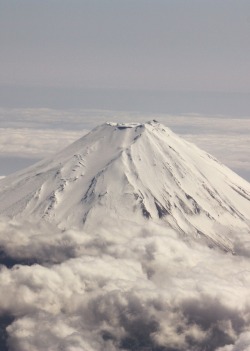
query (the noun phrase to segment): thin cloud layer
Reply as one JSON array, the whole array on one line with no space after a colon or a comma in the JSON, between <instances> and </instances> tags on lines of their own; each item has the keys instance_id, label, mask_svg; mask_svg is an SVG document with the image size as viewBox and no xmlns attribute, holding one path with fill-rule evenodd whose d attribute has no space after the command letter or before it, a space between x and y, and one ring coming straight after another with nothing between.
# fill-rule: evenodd
<instances>
[{"instance_id":1,"label":"thin cloud layer","mask_svg":"<svg viewBox=\"0 0 250 351\"><path fill-rule=\"evenodd\" d=\"M228 166L250 181L250 158L249 143L250 127L249 118L235 118L219 116L205 116L195 115L177 116L149 114L135 112L91 110L69 110L39 109L10 109L0 108L0 158L15 157L37 158L37 160L48 156L60 150L85 134L91 129L97 125L103 123L108 120L119 122L144 122L148 120L156 119L170 128L176 133L212 154ZM0 169L1 175L6 175L3 163Z\"/></svg>"},{"instance_id":2,"label":"thin cloud layer","mask_svg":"<svg viewBox=\"0 0 250 351\"><path fill-rule=\"evenodd\" d=\"M195 351L208 350L228 351L249 350L250 309L248 300L250 284L249 263L250 256L249 233L239 233L233 240L235 255L227 254L207 247L191 238L181 238L173 231L151 224L147 228L133 227L113 230L112 226L90 233L78 232L74 230L63 232L49 224L19 223L2 220L0 226L1 267L0 276L0 319L6 321L8 338L6 343L9 351L77 350L102 351L130 350L177 351L191 350Z\"/></svg>"},{"instance_id":3,"label":"thin cloud layer","mask_svg":"<svg viewBox=\"0 0 250 351\"><path fill-rule=\"evenodd\" d=\"M81 132L60 130L48 130L26 129L11 129L1 128L0 131L0 156L9 156L33 158L35 157L39 158L43 158L56 152L62 149L82 136L88 132L85 130L81 130Z\"/></svg>"}]
</instances>

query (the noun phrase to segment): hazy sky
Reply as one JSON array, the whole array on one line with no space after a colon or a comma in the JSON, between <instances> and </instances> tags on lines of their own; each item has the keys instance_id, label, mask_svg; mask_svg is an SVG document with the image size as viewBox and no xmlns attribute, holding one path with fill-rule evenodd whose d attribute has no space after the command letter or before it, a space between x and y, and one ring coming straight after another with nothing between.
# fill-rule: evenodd
<instances>
[{"instance_id":1,"label":"hazy sky","mask_svg":"<svg viewBox=\"0 0 250 351\"><path fill-rule=\"evenodd\" d=\"M249 156L250 86L250 0L0 0L0 158L0 177L17 169L17 159L27 144L31 145L25 155L31 163L35 157L40 158L59 148L65 135L62 130L74 130L79 126L79 134L106 120L119 118L126 122L131 115L135 119L148 120L160 114L167 114L159 119L175 131L176 123L182 127L175 132L192 135L192 140L250 180ZM221 130L211 117L217 118L226 117ZM204 116L197 132L195 115ZM169 116L185 115L187 123L182 120L169 119ZM213 131L207 130L208 123L214 123ZM79 136L73 134L67 137L68 142ZM122 113L117 115L116 111L130 111L134 113ZM48 140L58 144L50 148ZM88 109L99 109L93 115ZM38 135L34 129L41 129ZM24 159L23 166L28 164ZM24 128L30 129L24 133Z\"/></svg>"},{"instance_id":2,"label":"hazy sky","mask_svg":"<svg viewBox=\"0 0 250 351\"><path fill-rule=\"evenodd\" d=\"M232 108L237 114L237 106L242 114L247 114L250 107L248 103L250 91L250 0L72 0L0 0L0 79L1 105L27 105L30 98L30 105L51 105L57 101L57 105L79 105L80 100L87 107L106 107L103 103L98 106L93 106L102 100L102 91L126 91L127 99L120 108L128 107L137 108L129 91L150 91L165 92L166 96L160 96L159 107L165 98L177 106L179 101L183 104L183 109L191 110L190 104L185 103L183 93L188 101L193 100L199 111L199 104L203 103L208 107L214 103L225 105L236 99ZM144 101L147 110L150 106L147 95L137 95L142 109ZM114 93L106 97L117 105L119 98ZM157 98L151 96L152 104L157 105ZM95 92L92 96L88 91ZM86 96L86 90L91 96ZM213 96L212 100L207 98Z\"/></svg>"},{"instance_id":3,"label":"hazy sky","mask_svg":"<svg viewBox=\"0 0 250 351\"><path fill-rule=\"evenodd\" d=\"M124 121L143 121L156 118L177 133L215 156L250 182L250 0L0 0L0 177L9 174L57 151L77 139L94 126L107 120ZM122 348L132 342L131 347L143 349L145 345L155 350L168 343L170 349L204 349L222 351L244 350L250 343L249 272L250 256L249 233L236 232L232 242L236 255L225 255L199 244L181 240L174 232L149 224L145 232L138 229L134 225L114 233L114 227L107 230L98 227L97 233L78 232L72 228L62 233L53 227L40 224L9 222L0 219L0 233L1 259L20 264L16 269L0 268L0 349L6 351L3 327L8 325L10 350L38 350L43 351L64 349L115 350L114 342Z\"/></svg>"}]
</instances>

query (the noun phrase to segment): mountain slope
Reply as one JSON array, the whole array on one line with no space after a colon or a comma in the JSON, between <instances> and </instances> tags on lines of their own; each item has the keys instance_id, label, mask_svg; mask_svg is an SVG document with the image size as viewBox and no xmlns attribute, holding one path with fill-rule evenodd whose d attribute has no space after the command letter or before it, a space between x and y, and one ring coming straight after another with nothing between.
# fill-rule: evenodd
<instances>
[{"instance_id":1,"label":"mountain slope","mask_svg":"<svg viewBox=\"0 0 250 351\"><path fill-rule=\"evenodd\" d=\"M230 233L240 229L249 229L250 217L250 184L238 176L207 153L178 137L167 128L155 121L143 124L125 124L107 123L94 129L88 134L54 156L0 181L0 214L7 216L30 217L37 219L41 218L54 222L63 228L82 227L86 230L96 229L108 221L117 225L130 221L138 223L144 223L149 220L160 222L184 235L208 238L210 242L230 250Z\"/></svg>"}]
</instances>

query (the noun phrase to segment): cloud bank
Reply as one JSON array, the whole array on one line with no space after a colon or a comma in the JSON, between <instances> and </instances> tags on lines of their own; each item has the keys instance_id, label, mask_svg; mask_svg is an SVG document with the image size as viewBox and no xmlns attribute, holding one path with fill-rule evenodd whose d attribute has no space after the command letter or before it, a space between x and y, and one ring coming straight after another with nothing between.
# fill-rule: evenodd
<instances>
[{"instance_id":1,"label":"cloud bank","mask_svg":"<svg viewBox=\"0 0 250 351\"><path fill-rule=\"evenodd\" d=\"M0 168L0 173L5 176L8 170L3 163L6 162L6 157L10 158L10 163L15 161L15 157L26 158L30 158L39 160L52 154L60 150L79 138L97 125L105 122L109 120L117 122L144 122L148 120L157 119L178 134L215 156L225 164L250 181L250 158L249 143L250 127L249 118L236 118L220 116L209 116L195 115L175 116L163 114L148 114L130 111L86 110L77 109L73 110L38 109L32 108L12 109L0 108L0 155L4 160Z\"/></svg>"},{"instance_id":2,"label":"cloud bank","mask_svg":"<svg viewBox=\"0 0 250 351\"><path fill-rule=\"evenodd\" d=\"M173 231L151 224L146 228L132 226L114 230L112 226L89 233L79 232L75 230L62 231L48 224L20 223L13 221L2 220L0 224L1 269L0 274L0 317L3 335L4 326L8 326L3 350L16 351L75 350L102 351L130 350L171 351L200 351L205 350L228 351L249 350L250 332L250 312L249 299L250 279L249 266L250 254L249 233L239 233L232 239L236 256L208 248L191 238L181 238Z\"/></svg>"},{"instance_id":3,"label":"cloud bank","mask_svg":"<svg viewBox=\"0 0 250 351\"><path fill-rule=\"evenodd\" d=\"M82 136L88 132L85 130L80 131L82 132L59 130L50 130L24 129L20 129L0 128L0 137L1 141L0 148L0 156L8 156L33 158L35 157L39 158L43 158L54 153L62 149Z\"/></svg>"}]
</instances>

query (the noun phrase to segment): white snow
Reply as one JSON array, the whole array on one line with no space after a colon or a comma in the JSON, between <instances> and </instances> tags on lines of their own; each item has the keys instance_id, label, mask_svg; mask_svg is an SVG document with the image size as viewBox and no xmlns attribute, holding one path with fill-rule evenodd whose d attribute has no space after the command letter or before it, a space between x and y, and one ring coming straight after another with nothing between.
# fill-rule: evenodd
<instances>
[{"instance_id":1,"label":"white snow","mask_svg":"<svg viewBox=\"0 0 250 351\"><path fill-rule=\"evenodd\" d=\"M250 185L216 160L212 156L183 140L159 123L154 121L144 124L127 124L107 123L96 128L87 135L54 156L0 181L0 213L6 217L0 218L0 330L0 347L5 351L3 328L7 325L8 351L69 351L82 350L95 351L146 350L245 351L249 348L250 332L250 319L249 296L250 284L249 203Z\"/></svg>"},{"instance_id":2,"label":"white snow","mask_svg":"<svg viewBox=\"0 0 250 351\"><path fill-rule=\"evenodd\" d=\"M109 122L95 128L88 134L54 156L2 180L0 194L0 214L11 217L44 219L58 225L62 228L82 228L92 231L98 226L104 226L106 221L113 221L114 225L129 221L144 224L150 219L156 222L162 222L182 235L206 239L210 245L216 244L228 250L232 249L230 239L233 233L240 228L249 230L250 212L250 185L210 155L172 133L169 129L154 120L145 124L133 123L121 124Z\"/></svg>"}]
</instances>

